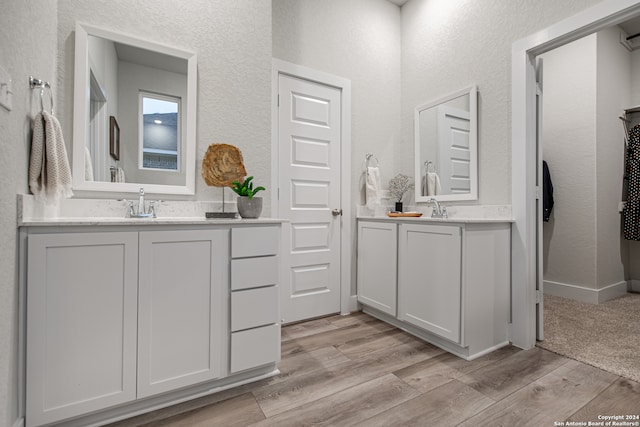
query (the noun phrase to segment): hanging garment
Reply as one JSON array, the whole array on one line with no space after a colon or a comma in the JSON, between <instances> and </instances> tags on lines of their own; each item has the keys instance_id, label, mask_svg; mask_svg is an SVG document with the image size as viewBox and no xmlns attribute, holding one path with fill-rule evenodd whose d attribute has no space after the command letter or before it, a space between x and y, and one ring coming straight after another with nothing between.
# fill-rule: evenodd
<instances>
[{"instance_id":1,"label":"hanging garment","mask_svg":"<svg viewBox=\"0 0 640 427\"><path fill-rule=\"evenodd\" d=\"M543 221L547 223L550 219L551 212L553 208L554 203L553 192L553 186L547 162L543 160Z\"/></svg>"},{"instance_id":2,"label":"hanging garment","mask_svg":"<svg viewBox=\"0 0 640 427\"><path fill-rule=\"evenodd\" d=\"M625 169L628 182L627 200L623 212L623 235L626 240L640 240L640 124L629 130Z\"/></svg>"}]
</instances>

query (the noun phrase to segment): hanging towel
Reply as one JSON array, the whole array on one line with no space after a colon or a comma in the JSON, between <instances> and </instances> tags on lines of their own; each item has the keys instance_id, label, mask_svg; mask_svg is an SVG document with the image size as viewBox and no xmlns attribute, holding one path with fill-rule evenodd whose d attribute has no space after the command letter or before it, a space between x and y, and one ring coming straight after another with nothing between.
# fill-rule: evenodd
<instances>
[{"instance_id":1,"label":"hanging towel","mask_svg":"<svg viewBox=\"0 0 640 427\"><path fill-rule=\"evenodd\" d=\"M118 182L122 183L126 182L124 170L120 167L117 168L116 177L116 182Z\"/></svg>"},{"instance_id":2,"label":"hanging towel","mask_svg":"<svg viewBox=\"0 0 640 427\"><path fill-rule=\"evenodd\" d=\"M627 196L627 200L623 212L623 235L626 240L640 240L640 124L629 130L628 139L628 144L626 156L626 176L628 181Z\"/></svg>"},{"instance_id":3,"label":"hanging towel","mask_svg":"<svg viewBox=\"0 0 640 427\"><path fill-rule=\"evenodd\" d=\"M84 162L85 169L84 167L85 173L85 181L94 181L94 173L93 171L91 155L89 149L85 145L85 157Z\"/></svg>"},{"instance_id":4,"label":"hanging towel","mask_svg":"<svg viewBox=\"0 0 640 427\"><path fill-rule=\"evenodd\" d=\"M441 186L439 177L436 172L427 172L425 175L425 181L426 195L430 196L441 195Z\"/></svg>"},{"instance_id":5,"label":"hanging towel","mask_svg":"<svg viewBox=\"0 0 640 427\"><path fill-rule=\"evenodd\" d=\"M29 188L36 198L53 203L64 197L71 197L73 194L71 189L72 179L60 122L48 112L44 111L36 115L34 122L29 171Z\"/></svg>"},{"instance_id":6,"label":"hanging towel","mask_svg":"<svg viewBox=\"0 0 640 427\"><path fill-rule=\"evenodd\" d=\"M375 209L376 206L380 204L381 190L380 173L378 167L370 167L367 167L365 187L366 205L368 209Z\"/></svg>"},{"instance_id":7,"label":"hanging towel","mask_svg":"<svg viewBox=\"0 0 640 427\"><path fill-rule=\"evenodd\" d=\"M552 209L554 204L553 191L553 186L550 173L547 162L543 160L543 222L549 222Z\"/></svg>"}]
</instances>

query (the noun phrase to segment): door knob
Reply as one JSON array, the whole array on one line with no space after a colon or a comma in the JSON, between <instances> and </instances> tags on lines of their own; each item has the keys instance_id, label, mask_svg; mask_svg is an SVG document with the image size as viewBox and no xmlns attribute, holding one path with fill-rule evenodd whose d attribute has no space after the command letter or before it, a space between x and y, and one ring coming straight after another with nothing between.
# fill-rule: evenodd
<instances>
[{"instance_id":1,"label":"door knob","mask_svg":"<svg viewBox=\"0 0 640 427\"><path fill-rule=\"evenodd\" d=\"M334 216L338 216L342 215L342 209L333 209L332 211L332 215Z\"/></svg>"}]
</instances>

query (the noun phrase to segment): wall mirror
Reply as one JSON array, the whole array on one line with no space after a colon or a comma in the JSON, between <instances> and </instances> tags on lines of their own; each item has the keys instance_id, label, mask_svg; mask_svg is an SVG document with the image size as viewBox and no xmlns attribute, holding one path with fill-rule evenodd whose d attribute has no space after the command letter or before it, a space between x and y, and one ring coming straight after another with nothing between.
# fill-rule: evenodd
<instances>
[{"instance_id":1,"label":"wall mirror","mask_svg":"<svg viewBox=\"0 0 640 427\"><path fill-rule=\"evenodd\" d=\"M73 190L117 192L137 192L141 186L149 193L191 195L195 194L196 100L197 69L196 54L132 37L123 34L77 22L75 41L73 165Z\"/></svg>"},{"instance_id":2,"label":"wall mirror","mask_svg":"<svg viewBox=\"0 0 640 427\"><path fill-rule=\"evenodd\" d=\"M477 155L477 88L473 86L416 107L414 114L415 150L415 202L425 202L432 198L439 201L478 200Z\"/></svg>"}]
</instances>

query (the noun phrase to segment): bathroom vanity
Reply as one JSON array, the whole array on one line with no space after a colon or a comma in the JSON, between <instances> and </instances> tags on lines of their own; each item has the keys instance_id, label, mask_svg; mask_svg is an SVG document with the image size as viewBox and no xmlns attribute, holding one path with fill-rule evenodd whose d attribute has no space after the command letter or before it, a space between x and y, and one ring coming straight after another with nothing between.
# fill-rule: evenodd
<instances>
[{"instance_id":1,"label":"bathroom vanity","mask_svg":"<svg viewBox=\"0 0 640 427\"><path fill-rule=\"evenodd\" d=\"M510 254L511 224L508 220L472 219L390 218L358 218L358 244L357 285L358 301L363 307L364 312L394 325L467 360L471 360L508 344L508 336L510 289Z\"/></svg>"},{"instance_id":2,"label":"bathroom vanity","mask_svg":"<svg viewBox=\"0 0 640 427\"><path fill-rule=\"evenodd\" d=\"M26 294L26 426L56 425L75 426L105 423L278 374L276 365L280 356L280 330L278 308L278 283L280 232L280 220L213 220L181 218L151 220L117 219L88 221L71 219L27 222L20 227L22 281Z\"/></svg>"}]
</instances>

